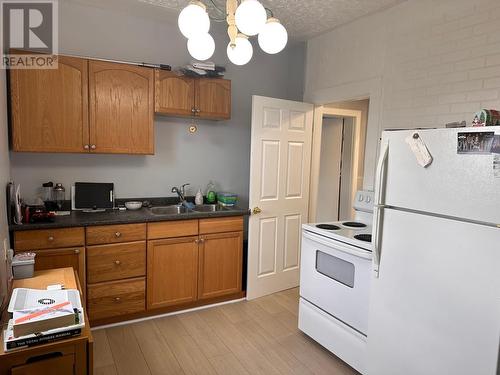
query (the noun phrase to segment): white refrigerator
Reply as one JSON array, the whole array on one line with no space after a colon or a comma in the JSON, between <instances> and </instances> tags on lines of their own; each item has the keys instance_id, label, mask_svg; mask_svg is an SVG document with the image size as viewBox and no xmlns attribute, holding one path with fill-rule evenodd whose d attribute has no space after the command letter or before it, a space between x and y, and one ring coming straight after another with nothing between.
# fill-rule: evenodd
<instances>
[{"instance_id":1,"label":"white refrigerator","mask_svg":"<svg viewBox=\"0 0 500 375\"><path fill-rule=\"evenodd\" d=\"M368 330L368 375L495 375L499 366L500 308L500 127L474 128L388 131L383 133L380 158L377 167L373 237L374 253L373 273ZM426 156L426 149L432 158L431 164L425 167L417 162L417 155ZM414 153L409 144L418 144Z\"/></svg>"}]
</instances>

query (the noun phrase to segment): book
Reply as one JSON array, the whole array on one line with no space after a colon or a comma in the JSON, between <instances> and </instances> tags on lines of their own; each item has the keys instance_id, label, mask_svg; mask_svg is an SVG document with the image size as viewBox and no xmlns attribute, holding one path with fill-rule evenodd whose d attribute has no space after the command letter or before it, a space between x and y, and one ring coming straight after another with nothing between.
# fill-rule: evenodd
<instances>
[{"instance_id":1,"label":"book","mask_svg":"<svg viewBox=\"0 0 500 375\"><path fill-rule=\"evenodd\" d=\"M17 310L13 312L13 333L16 338L39 332L47 331L53 329L70 326L75 324L75 312L72 304L68 301L57 304L48 306L27 309ZM78 318L78 314L76 312L76 318Z\"/></svg>"},{"instance_id":2,"label":"book","mask_svg":"<svg viewBox=\"0 0 500 375\"><path fill-rule=\"evenodd\" d=\"M3 332L3 340L4 350L8 351L26 347L44 344L50 342L66 339L81 334L82 330L85 326L85 316L80 297L79 291L75 289L55 290L42 290L23 288L14 288L7 311L12 314L6 328ZM67 309L72 314L62 314L72 316L72 323L67 326L60 326L56 328L43 330L33 333L16 337L14 334L15 319L19 319L18 324L25 323L32 319L37 320L47 314L59 315L59 312L54 312L63 309ZM27 312L21 313L25 310L32 310Z\"/></svg>"},{"instance_id":3,"label":"book","mask_svg":"<svg viewBox=\"0 0 500 375\"><path fill-rule=\"evenodd\" d=\"M19 338L14 337L13 328L13 319L10 319L8 323L7 328L4 332L4 350L5 352L17 349L39 345L80 335L82 330L82 327L78 325L51 330L45 332L18 337Z\"/></svg>"}]
</instances>

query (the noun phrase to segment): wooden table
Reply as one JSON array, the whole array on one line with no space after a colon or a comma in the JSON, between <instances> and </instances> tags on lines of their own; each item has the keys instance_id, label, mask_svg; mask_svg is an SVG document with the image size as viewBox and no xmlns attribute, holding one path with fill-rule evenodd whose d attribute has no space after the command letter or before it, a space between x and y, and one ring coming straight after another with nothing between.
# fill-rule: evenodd
<instances>
[{"instance_id":1,"label":"wooden table","mask_svg":"<svg viewBox=\"0 0 500 375\"><path fill-rule=\"evenodd\" d=\"M23 375L32 374L43 375L92 374L93 368L93 341L87 316L84 317L86 325L82 331L81 335L63 340L41 345L8 352L3 352L3 341L0 349L0 375ZM12 288L46 289L48 285L57 284L63 284L66 289L79 289L82 294L78 278L73 268L69 267L35 272L34 277L28 279L14 280ZM2 333L8 318L7 314L2 320Z\"/></svg>"}]
</instances>

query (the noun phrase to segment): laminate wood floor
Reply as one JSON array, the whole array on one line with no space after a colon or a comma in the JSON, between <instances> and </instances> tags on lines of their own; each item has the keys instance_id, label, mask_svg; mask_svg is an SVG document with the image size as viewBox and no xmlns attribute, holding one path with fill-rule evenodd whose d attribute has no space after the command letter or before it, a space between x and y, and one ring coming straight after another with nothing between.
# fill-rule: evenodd
<instances>
[{"instance_id":1,"label":"laminate wood floor","mask_svg":"<svg viewBox=\"0 0 500 375\"><path fill-rule=\"evenodd\" d=\"M350 375L358 373L297 329L298 305L298 289L292 289L251 301L244 301L172 316L116 327L93 331L94 342L94 374L145 375L169 374L196 375L246 375L261 374L265 375L282 374Z\"/></svg>"}]
</instances>

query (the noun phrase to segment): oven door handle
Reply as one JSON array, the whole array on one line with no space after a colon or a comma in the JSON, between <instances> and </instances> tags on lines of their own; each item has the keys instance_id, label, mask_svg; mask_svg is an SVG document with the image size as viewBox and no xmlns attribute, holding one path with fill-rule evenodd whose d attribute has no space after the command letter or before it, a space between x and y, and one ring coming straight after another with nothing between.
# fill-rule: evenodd
<instances>
[{"instance_id":1,"label":"oven door handle","mask_svg":"<svg viewBox=\"0 0 500 375\"><path fill-rule=\"evenodd\" d=\"M374 214L373 237L374 254L373 257L373 265L376 279L378 278L381 258L381 246L383 214L384 207L383 203L383 199L386 182L386 168L389 152L389 143L385 142L382 146L382 151L377 166L376 176L377 178L377 183L375 191Z\"/></svg>"},{"instance_id":2,"label":"oven door handle","mask_svg":"<svg viewBox=\"0 0 500 375\"><path fill-rule=\"evenodd\" d=\"M361 250L351 249L350 247L343 245L340 241L335 241L335 250L351 255L361 258L367 259L371 259L372 257L371 253L366 250ZM322 237L318 235L313 234L303 230L303 237L312 241L323 245L331 249L333 240L327 239ZM334 256L336 254L328 254Z\"/></svg>"}]
</instances>

